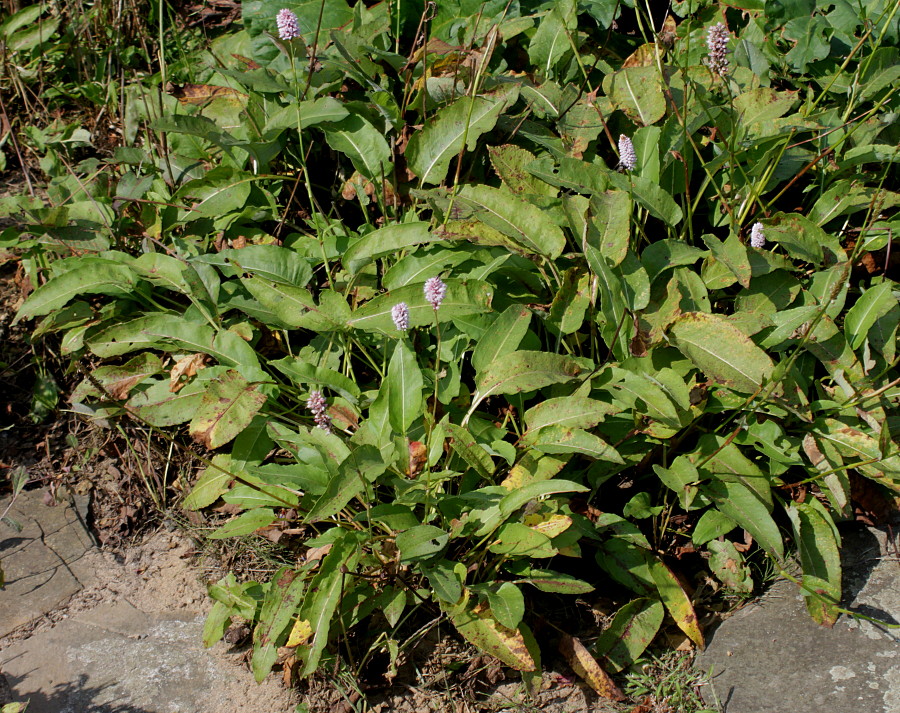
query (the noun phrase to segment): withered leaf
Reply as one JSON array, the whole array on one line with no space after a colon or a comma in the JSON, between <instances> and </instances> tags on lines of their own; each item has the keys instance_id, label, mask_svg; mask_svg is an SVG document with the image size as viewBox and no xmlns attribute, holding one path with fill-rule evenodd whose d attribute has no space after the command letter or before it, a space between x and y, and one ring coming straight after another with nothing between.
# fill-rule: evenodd
<instances>
[{"instance_id":1,"label":"withered leaf","mask_svg":"<svg viewBox=\"0 0 900 713\"><path fill-rule=\"evenodd\" d=\"M612 679L600 666L579 639L565 633L560 640L558 649L573 670L601 697L617 701L624 700L625 696Z\"/></svg>"}]
</instances>

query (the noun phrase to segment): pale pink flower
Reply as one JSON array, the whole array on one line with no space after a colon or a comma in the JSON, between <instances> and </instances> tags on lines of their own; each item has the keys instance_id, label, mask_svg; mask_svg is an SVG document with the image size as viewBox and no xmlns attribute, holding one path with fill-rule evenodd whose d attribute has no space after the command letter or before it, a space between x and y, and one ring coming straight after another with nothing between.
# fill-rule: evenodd
<instances>
[{"instance_id":1,"label":"pale pink flower","mask_svg":"<svg viewBox=\"0 0 900 713\"><path fill-rule=\"evenodd\" d=\"M447 286L440 278L435 276L427 280L424 285L424 294L426 299L432 306L435 311L439 308L446 294Z\"/></svg>"}]
</instances>

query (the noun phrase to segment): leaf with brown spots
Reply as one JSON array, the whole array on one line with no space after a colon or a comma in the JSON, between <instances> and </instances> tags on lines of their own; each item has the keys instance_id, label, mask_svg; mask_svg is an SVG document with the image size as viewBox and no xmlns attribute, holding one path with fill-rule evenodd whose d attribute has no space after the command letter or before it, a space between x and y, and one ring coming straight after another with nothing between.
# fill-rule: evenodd
<instances>
[{"instance_id":1,"label":"leaf with brown spots","mask_svg":"<svg viewBox=\"0 0 900 713\"><path fill-rule=\"evenodd\" d=\"M170 374L170 392L177 393L191 377L195 376L198 370L204 368L207 355L202 353L197 353L180 358L173 367Z\"/></svg>"},{"instance_id":2,"label":"leaf with brown spots","mask_svg":"<svg viewBox=\"0 0 900 713\"><path fill-rule=\"evenodd\" d=\"M267 397L258 391L257 386L249 383L236 370L230 370L210 383L190 424L189 432L194 440L211 449L215 449L229 442L247 427L265 402Z\"/></svg>"},{"instance_id":3,"label":"leaf with brown spots","mask_svg":"<svg viewBox=\"0 0 900 713\"><path fill-rule=\"evenodd\" d=\"M624 700L625 696L612 679L602 668L579 639L565 633L560 640L558 649L575 673L581 677L599 696L611 700L619 701Z\"/></svg>"}]
</instances>

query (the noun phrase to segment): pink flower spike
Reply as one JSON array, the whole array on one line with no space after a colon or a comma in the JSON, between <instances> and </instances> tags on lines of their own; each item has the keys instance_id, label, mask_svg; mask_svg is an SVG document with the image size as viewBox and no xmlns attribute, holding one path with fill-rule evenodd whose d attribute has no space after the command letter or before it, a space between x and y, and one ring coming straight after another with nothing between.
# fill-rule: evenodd
<instances>
[{"instance_id":1,"label":"pink flower spike","mask_svg":"<svg viewBox=\"0 0 900 713\"><path fill-rule=\"evenodd\" d=\"M721 22L708 28L707 45L709 53L707 59L707 64L714 73L724 77L729 72L729 62L727 58L728 51L727 46L729 38L729 34L725 25Z\"/></svg>"},{"instance_id":2,"label":"pink flower spike","mask_svg":"<svg viewBox=\"0 0 900 713\"><path fill-rule=\"evenodd\" d=\"M637 162L636 154L631 140L628 136L621 134L618 141L618 147L620 159L620 165L631 172L636 168Z\"/></svg>"},{"instance_id":3,"label":"pink flower spike","mask_svg":"<svg viewBox=\"0 0 900 713\"><path fill-rule=\"evenodd\" d=\"M409 327L409 312L407 304L404 302L400 302L391 309L391 317L397 329L401 331L406 331Z\"/></svg>"},{"instance_id":4,"label":"pink flower spike","mask_svg":"<svg viewBox=\"0 0 900 713\"><path fill-rule=\"evenodd\" d=\"M447 286L440 278L435 276L427 280L424 285L424 292L425 298L432 306L435 311L439 308L446 294Z\"/></svg>"},{"instance_id":5,"label":"pink flower spike","mask_svg":"<svg viewBox=\"0 0 900 713\"><path fill-rule=\"evenodd\" d=\"M312 390L306 404L307 408L312 414L317 427L331 434L331 420L326 411L327 406L326 401L322 392L318 390Z\"/></svg>"},{"instance_id":6,"label":"pink flower spike","mask_svg":"<svg viewBox=\"0 0 900 713\"><path fill-rule=\"evenodd\" d=\"M289 41L300 37L299 25L297 16L290 9L282 9L277 14L276 19L276 23L280 39L285 41Z\"/></svg>"},{"instance_id":7,"label":"pink flower spike","mask_svg":"<svg viewBox=\"0 0 900 713\"><path fill-rule=\"evenodd\" d=\"M752 247L760 249L764 247L765 243L764 226L759 222L755 222L751 229L750 238L750 244Z\"/></svg>"}]
</instances>

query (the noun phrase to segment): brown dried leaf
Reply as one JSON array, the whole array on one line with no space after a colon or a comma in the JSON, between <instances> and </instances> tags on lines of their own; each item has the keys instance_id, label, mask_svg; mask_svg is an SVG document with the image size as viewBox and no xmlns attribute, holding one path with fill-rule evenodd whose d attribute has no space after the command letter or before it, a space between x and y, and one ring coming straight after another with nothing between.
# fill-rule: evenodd
<instances>
[{"instance_id":1,"label":"brown dried leaf","mask_svg":"<svg viewBox=\"0 0 900 713\"><path fill-rule=\"evenodd\" d=\"M617 701L624 700L625 696L612 679L600 666L587 649L578 638L564 634L560 641L558 649L573 670L599 695L604 698Z\"/></svg>"},{"instance_id":2,"label":"brown dried leaf","mask_svg":"<svg viewBox=\"0 0 900 713\"><path fill-rule=\"evenodd\" d=\"M187 380L195 376L198 370L205 367L205 362L207 358L206 354L199 353L186 356L178 360L171 370L170 377L170 392L177 393L187 382ZM124 396L118 396L115 398L124 398Z\"/></svg>"},{"instance_id":3,"label":"brown dried leaf","mask_svg":"<svg viewBox=\"0 0 900 713\"><path fill-rule=\"evenodd\" d=\"M216 99L227 99L237 103L247 98L247 95L229 87L203 84L187 84L180 86L174 85L170 83L167 87L168 93L175 97L182 104L200 105Z\"/></svg>"},{"instance_id":4,"label":"brown dried leaf","mask_svg":"<svg viewBox=\"0 0 900 713\"><path fill-rule=\"evenodd\" d=\"M409 477L416 477L422 470L427 460L427 449L425 445L418 441L411 441L409 444L409 465L407 473Z\"/></svg>"}]
</instances>

